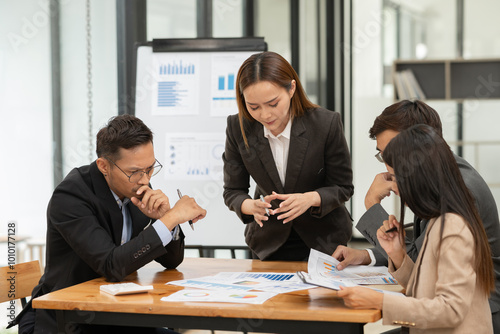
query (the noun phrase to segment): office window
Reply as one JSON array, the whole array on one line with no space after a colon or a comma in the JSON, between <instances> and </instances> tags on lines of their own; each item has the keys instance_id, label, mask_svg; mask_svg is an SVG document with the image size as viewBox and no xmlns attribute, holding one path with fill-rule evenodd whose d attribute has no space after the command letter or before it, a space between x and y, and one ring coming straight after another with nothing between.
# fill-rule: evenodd
<instances>
[{"instance_id":1,"label":"office window","mask_svg":"<svg viewBox=\"0 0 500 334\"><path fill-rule=\"evenodd\" d=\"M275 0L271 1L265 0L255 0L255 35L265 37L265 41L268 43L268 50L276 52L280 54L291 63L291 47L290 10L290 1L286 0Z\"/></svg>"},{"instance_id":2,"label":"office window","mask_svg":"<svg viewBox=\"0 0 500 334\"><path fill-rule=\"evenodd\" d=\"M148 0L147 5L147 39L150 41L155 38L196 38L196 0L185 0L181 1L175 0Z\"/></svg>"},{"instance_id":3,"label":"office window","mask_svg":"<svg viewBox=\"0 0 500 334\"><path fill-rule=\"evenodd\" d=\"M20 1L0 1L0 85L0 111L3 126L0 135L2 158L0 166L0 174L3 175L0 199L3 207L0 211L1 235L7 235L7 222L13 220L17 221L16 236L43 236L45 232L45 215L48 199L53 189L52 170L52 143L50 55L50 21L47 2L35 0ZM5 264L7 260L5 256L0 262ZM2 244L1 249L6 251L6 244Z\"/></svg>"},{"instance_id":4,"label":"office window","mask_svg":"<svg viewBox=\"0 0 500 334\"><path fill-rule=\"evenodd\" d=\"M326 34L326 27L324 17L321 10L325 11L324 1L313 1L303 0L299 2L300 9L299 12L300 29L299 33L300 57L300 71L299 75L302 83L309 97L313 103L319 103L320 87L326 84L324 79L321 83L319 70L320 66L319 61L321 54L321 47L324 52L325 46L323 40L319 40Z\"/></svg>"},{"instance_id":5,"label":"office window","mask_svg":"<svg viewBox=\"0 0 500 334\"><path fill-rule=\"evenodd\" d=\"M243 0L214 0L212 9L213 11L213 37L241 37L243 34Z\"/></svg>"},{"instance_id":6,"label":"office window","mask_svg":"<svg viewBox=\"0 0 500 334\"><path fill-rule=\"evenodd\" d=\"M92 128L90 134L89 127L87 84L86 12L85 1L69 1L60 3L61 72L62 142L63 168L63 177L74 167L88 164L96 158L95 149L95 137L98 131L107 121L111 117L118 114L117 89L116 10L115 2L108 1L91 1L91 40Z\"/></svg>"}]
</instances>

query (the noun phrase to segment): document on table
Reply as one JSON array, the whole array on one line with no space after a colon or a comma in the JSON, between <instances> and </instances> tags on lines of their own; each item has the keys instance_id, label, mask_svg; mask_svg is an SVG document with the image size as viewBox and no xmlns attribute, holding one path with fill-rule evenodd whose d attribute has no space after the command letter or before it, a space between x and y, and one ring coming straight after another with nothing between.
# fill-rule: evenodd
<instances>
[{"instance_id":1,"label":"document on table","mask_svg":"<svg viewBox=\"0 0 500 334\"><path fill-rule=\"evenodd\" d=\"M299 272L299 277L305 282L322 286L338 290L340 286L370 285L375 284L397 284L397 282L388 271L387 267L363 266L350 266L340 271L336 269L339 261L328 255L311 248L308 264L308 273Z\"/></svg>"},{"instance_id":2,"label":"document on table","mask_svg":"<svg viewBox=\"0 0 500 334\"><path fill-rule=\"evenodd\" d=\"M284 293L312 288L309 284L303 283L296 273L246 272L222 272L217 275L169 282L167 284L177 285L180 286L223 291L231 290L248 291L253 290L268 291L278 293Z\"/></svg>"},{"instance_id":3,"label":"document on table","mask_svg":"<svg viewBox=\"0 0 500 334\"><path fill-rule=\"evenodd\" d=\"M161 298L161 301L182 302L222 302L237 303L258 304L262 304L269 299L277 295L277 293L267 292L258 292L232 291L220 291L196 289L185 289L176 292L166 297Z\"/></svg>"}]
</instances>

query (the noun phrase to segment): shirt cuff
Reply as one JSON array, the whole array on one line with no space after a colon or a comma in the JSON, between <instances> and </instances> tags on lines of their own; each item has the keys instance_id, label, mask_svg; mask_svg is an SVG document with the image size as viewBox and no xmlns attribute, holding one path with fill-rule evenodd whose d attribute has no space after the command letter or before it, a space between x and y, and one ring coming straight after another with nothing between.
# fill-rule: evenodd
<instances>
[{"instance_id":1,"label":"shirt cuff","mask_svg":"<svg viewBox=\"0 0 500 334\"><path fill-rule=\"evenodd\" d=\"M368 253L370 257L371 262L367 265L370 266L374 266L376 262L376 260L372 250L370 249L366 249L366 250Z\"/></svg>"},{"instance_id":2,"label":"shirt cuff","mask_svg":"<svg viewBox=\"0 0 500 334\"><path fill-rule=\"evenodd\" d=\"M162 242L163 246L165 246L172 241L174 234L178 228L178 226L176 226L172 232L168 230L168 228L160 221L156 221L156 222L152 224L152 225L160 238Z\"/></svg>"}]
</instances>

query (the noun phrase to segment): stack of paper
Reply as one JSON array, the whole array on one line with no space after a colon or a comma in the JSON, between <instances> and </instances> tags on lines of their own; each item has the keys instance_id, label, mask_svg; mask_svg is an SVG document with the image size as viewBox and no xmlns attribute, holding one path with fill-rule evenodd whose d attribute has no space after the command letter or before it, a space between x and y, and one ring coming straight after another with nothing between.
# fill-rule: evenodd
<instances>
[{"instance_id":1,"label":"stack of paper","mask_svg":"<svg viewBox=\"0 0 500 334\"><path fill-rule=\"evenodd\" d=\"M228 272L222 272L217 275L169 282L166 284L176 285L191 288L204 289L202 290L183 290L161 299L164 301L207 301L247 303L260 304L277 294L312 288L311 286L302 282L298 275L294 273Z\"/></svg>"}]
</instances>

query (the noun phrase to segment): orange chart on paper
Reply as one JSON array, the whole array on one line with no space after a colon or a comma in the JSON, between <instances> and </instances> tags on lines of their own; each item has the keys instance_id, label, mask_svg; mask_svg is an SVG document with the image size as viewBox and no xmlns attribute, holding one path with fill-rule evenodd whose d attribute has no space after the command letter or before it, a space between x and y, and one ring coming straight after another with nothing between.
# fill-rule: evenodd
<instances>
[{"instance_id":1,"label":"orange chart on paper","mask_svg":"<svg viewBox=\"0 0 500 334\"><path fill-rule=\"evenodd\" d=\"M256 298L259 296L252 294L232 294L234 295L230 295L229 297L236 298L245 298L243 299L252 298Z\"/></svg>"}]
</instances>

